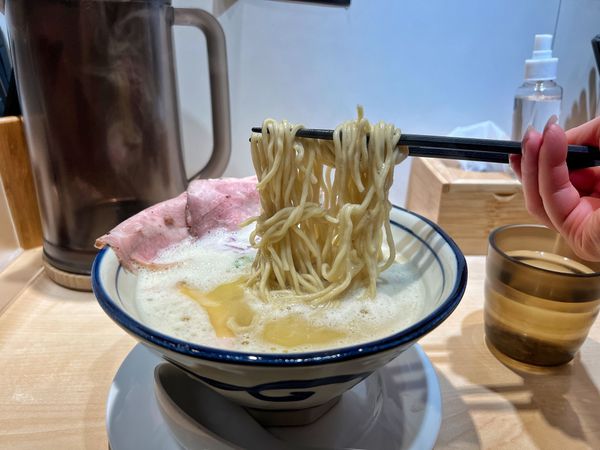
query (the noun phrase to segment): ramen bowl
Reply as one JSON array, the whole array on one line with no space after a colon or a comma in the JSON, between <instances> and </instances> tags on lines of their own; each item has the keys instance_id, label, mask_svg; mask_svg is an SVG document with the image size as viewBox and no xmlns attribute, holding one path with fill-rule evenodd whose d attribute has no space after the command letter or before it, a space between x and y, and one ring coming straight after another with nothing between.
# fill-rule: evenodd
<instances>
[{"instance_id":1,"label":"ramen bowl","mask_svg":"<svg viewBox=\"0 0 600 450\"><path fill-rule=\"evenodd\" d=\"M187 342L165 334L144 324L138 313L135 301L136 275L123 269L112 249L105 248L97 256L92 269L92 283L94 292L101 306L111 319L145 345L168 361L230 400L247 408L260 422L270 425L297 425L313 421L333 406L343 393L395 358L425 335L440 325L458 305L463 295L467 279L467 269L464 256L456 245L437 225L414 213L400 208L393 208L390 216L397 252L413 264L425 287L422 311L412 323L383 338L340 348L300 353L255 353L234 351Z\"/></svg>"}]
</instances>

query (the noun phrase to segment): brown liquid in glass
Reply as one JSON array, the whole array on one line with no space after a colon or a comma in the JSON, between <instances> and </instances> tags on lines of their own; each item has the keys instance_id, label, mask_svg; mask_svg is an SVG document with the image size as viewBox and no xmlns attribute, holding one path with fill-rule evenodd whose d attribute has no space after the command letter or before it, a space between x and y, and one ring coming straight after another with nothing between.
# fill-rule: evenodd
<instances>
[{"instance_id":1,"label":"brown liquid in glass","mask_svg":"<svg viewBox=\"0 0 600 450\"><path fill-rule=\"evenodd\" d=\"M489 342L500 351L518 361L536 365L549 366L561 364L571 360L586 337L590 324L596 317L595 309L578 302L571 303L555 301L518 291L497 278L491 279L487 277L486 282L485 332ZM527 250L508 251L506 254L528 265L561 273L583 274L594 273L592 269L576 261L553 253Z\"/></svg>"}]
</instances>

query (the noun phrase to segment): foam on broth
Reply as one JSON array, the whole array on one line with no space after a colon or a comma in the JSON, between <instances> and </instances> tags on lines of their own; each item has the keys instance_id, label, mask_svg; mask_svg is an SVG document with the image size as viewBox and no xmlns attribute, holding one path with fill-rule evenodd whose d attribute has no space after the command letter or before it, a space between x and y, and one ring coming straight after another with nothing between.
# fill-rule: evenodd
<instances>
[{"instance_id":1,"label":"foam on broth","mask_svg":"<svg viewBox=\"0 0 600 450\"><path fill-rule=\"evenodd\" d=\"M171 264L166 270L140 270L137 283L136 300L141 320L150 327L179 339L213 347L261 353L305 352L353 345L382 338L404 329L422 316L425 288L413 265L399 258L380 278L377 285L377 296L373 299L365 298L364 289L358 289L350 295L326 306L317 306L281 299L267 303L256 297L245 285L255 253L248 243L249 227L236 232L215 230L196 241L185 241L163 252L156 262Z\"/></svg>"}]
</instances>

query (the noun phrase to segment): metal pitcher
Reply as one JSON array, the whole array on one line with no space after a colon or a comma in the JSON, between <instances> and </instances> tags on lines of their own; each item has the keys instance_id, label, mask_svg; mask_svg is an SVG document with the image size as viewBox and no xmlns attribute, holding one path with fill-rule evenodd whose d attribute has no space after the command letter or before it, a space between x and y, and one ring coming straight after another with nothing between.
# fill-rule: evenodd
<instances>
[{"instance_id":1,"label":"metal pitcher","mask_svg":"<svg viewBox=\"0 0 600 450\"><path fill-rule=\"evenodd\" d=\"M96 251L93 245L96 238L141 209L176 195L185 190L188 182L182 155L172 31L173 26L192 26L200 29L206 36L211 99L213 135L212 154L206 166L192 177L219 177L229 162L231 144L229 101L225 39L223 31L215 18L204 10L172 8L170 0L5 0L5 9L9 37L42 219L44 258L54 268L68 273L89 275ZM211 151L198 142L199 151Z\"/></svg>"}]
</instances>

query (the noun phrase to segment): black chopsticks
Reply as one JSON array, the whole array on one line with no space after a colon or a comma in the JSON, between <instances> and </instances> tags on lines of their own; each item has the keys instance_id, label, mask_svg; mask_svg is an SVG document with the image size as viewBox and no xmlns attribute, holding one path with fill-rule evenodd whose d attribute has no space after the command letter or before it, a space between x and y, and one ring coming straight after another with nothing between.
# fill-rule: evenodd
<instances>
[{"instance_id":1,"label":"black chopsticks","mask_svg":"<svg viewBox=\"0 0 600 450\"><path fill-rule=\"evenodd\" d=\"M471 160L475 161L507 163L509 154L521 154L521 143L516 141L453 137L407 134L402 134L398 145L408 147L410 156L431 157L446 159ZM567 165L572 169L587 167L600 166L600 151L597 147L577 145L568 145ZM329 140L333 140L333 130L319 129L301 129L296 132L297 137ZM261 127L255 127L251 130L256 133L262 133Z\"/></svg>"}]
</instances>

